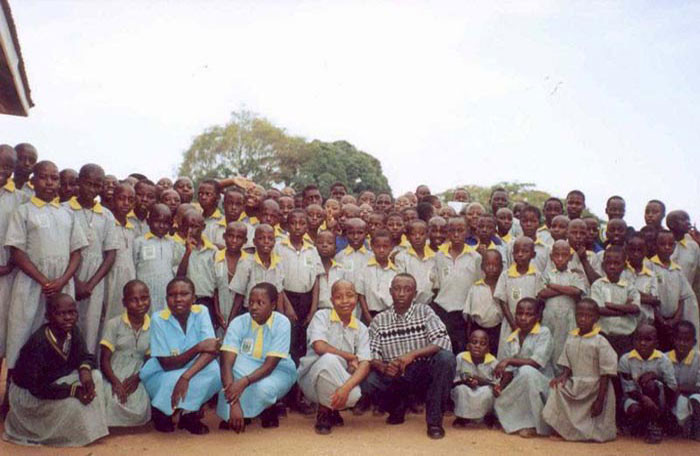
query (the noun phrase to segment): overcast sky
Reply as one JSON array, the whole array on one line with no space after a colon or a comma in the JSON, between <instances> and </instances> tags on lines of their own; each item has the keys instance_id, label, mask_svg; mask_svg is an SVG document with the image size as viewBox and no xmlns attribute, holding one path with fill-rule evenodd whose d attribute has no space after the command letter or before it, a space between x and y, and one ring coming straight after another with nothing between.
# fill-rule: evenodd
<instances>
[{"instance_id":1,"label":"overcast sky","mask_svg":"<svg viewBox=\"0 0 700 456\"><path fill-rule=\"evenodd\" d=\"M645 201L658 197L670 208L686 208L700 223L700 26L700 2L526 2L412 2L172 1L168 2L11 0L35 105L28 118L0 117L0 142L36 144L42 158L54 160L61 168L96 162L120 177L137 170L154 177L173 176L183 152L204 128L228 121L231 112L245 105L293 134L328 141L344 139L380 159L396 195L426 182L435 193L460 184L490 185L504 180L536 183L539 188L562 197L573 187L585 191L591 209L602 216L606 197L620 193L628 202L628 222L640 226Z\"/></svg>"}]
</instances>

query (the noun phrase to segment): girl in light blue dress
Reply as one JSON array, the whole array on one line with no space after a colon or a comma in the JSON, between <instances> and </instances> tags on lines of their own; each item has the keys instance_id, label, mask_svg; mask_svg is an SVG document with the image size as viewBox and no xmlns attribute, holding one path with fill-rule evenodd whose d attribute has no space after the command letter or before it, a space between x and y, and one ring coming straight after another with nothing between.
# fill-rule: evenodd
<instances>
[{"instance_id":1,"label":"girl in light blue dress","mask_svg":"<svg viewBox=\"0 0 700 456\"><path fill-rule=\"evenodd\" d=\"M291 326L289 321L283 314L273 311L279 295L275 286L266 282L255 285L251 290L248 307L249 312L234 319L228 328L221 350L221 376L223 383L223 390L219 393L217 413L222 420L221 428L241 432L245 426L245 419L260 415L263 428L277 427L279 423L274 404L287 394L297 379L296 368L289 356Z\"/></svg>"}]
</instances>

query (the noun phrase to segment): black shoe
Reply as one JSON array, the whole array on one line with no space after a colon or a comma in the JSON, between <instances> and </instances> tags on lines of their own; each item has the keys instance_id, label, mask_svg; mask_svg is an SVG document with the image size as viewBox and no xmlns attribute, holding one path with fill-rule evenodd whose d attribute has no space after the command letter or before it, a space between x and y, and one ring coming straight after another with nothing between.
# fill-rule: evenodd
<instances>
[{"instance_id":1,"label":"black shoe","mask_svg":"<svg viewBox=\"0 0 700 456\"><path fill-rule=\"evenodd\" d=\"M340 411L333 411L330 415L330 421L331 425L335 427L339 427L344 426L344 421L342 417L339 412Z\"/></svg>"},{"instance_id":2,"label":"black shoe","mask_svg":"<svg viewBox=\"0 0 700 456\"><path fill-rule=\"evenodd\" d=\"M160 432L167 433L171 433L175 431L175 427L172 421L171 416L166 415L162 412L156 408L152 408L152 419L155 429Z\"/></svg>"},{"instance_id":3,"label":"black shoe","mask_svg":"<svg viewBox=\"0 0 700 456\"><path fill-rule=\"evenodd\" d=\"M462 429L467 427L469 423L469 420L464 418L457 417L457 418L453 421L452 426L456 428L462 428Z\"/></svg>"},{"instance_id":4,"label":"black shoe","mask_svg":"<svg viewBox=\"0 0 700 456\"><path fill-rule=\"evenodd\" d=\"M279 427L279 421L276 408L273 406L266 409L260 414L262 428L275 428Z\"/></svg>"},{"instance_id":5,"label":"black shoe","mask_svg":"<svg viewBox=\"0 0 700 456\"><path fill-rule=\"evenodd\" d=\"M314 428L316 433L320 435L327 435L331 433L332 422L332 418L330 413L324 412L320 412L320 410L317 414L316 421Z\"/></svg>"},{"instance_id":6,"label":"black shoe","mask_svg":"<svg viewBox=\"0 0 700 456\"><path fill-rule=\"evenodd\" d=\"M187 430L191 433L197 435L204 435L209 433L209 428L200 421L197 411L192 413L182 414L178 423L178 428Z\"/></svg>"},{"instance_id":7,"label":"black shoe","mask_svg":"<svg viewBox=\"0 0 700 456\"><path fill-rule=\"evenodd\" d=\"M386 423L390 425L398 425L404 423L405 419L405 409L399 407L398 409L391 411L389 415L386 420Z\"/></svg>"},{"instance_id":8,"label":"black shoe","mask_svg":"<svg viewBox=\"0 0 700 456\"><path fill-rule=\"evenodd\" d=\"M436 425L432 425L427 427L427 434L429 438L434 439L441 439L445 436L445 432L442 426Z\"/></svg>"},{"instance_id":9,"label":"black shoe","mask_svg":"<svg viewBox=\"0 0 700 456\"><path fill-rule=\"evenodd\" d=\"M352 412L354 416L359 416L363 415L367 411L368 411L371 406L371 398L367 395L363 395L353 408Z\"/></svg>"}]
</instances>

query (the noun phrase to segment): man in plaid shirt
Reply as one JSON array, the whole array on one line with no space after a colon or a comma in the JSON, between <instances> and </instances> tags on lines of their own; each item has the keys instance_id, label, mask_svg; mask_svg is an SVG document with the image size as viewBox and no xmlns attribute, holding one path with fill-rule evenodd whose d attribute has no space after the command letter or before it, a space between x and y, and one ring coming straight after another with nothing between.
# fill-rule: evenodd
<instances>
[{"instance_id":1,"label":"man in plaid shirt","mask_svg":"<svg viewBox=\"0 0 700 456\"><path fill-rule=\"evenodd\" d=\"M409 274L398 274L391 283L390 291L393 301L392 307L375 316L369 328L372 371L362 385L362 393L389 412L386 422L393 425L403 423L406 409L405 399L412 394L426 397L426 411L427 433L430 438L438 439L444 437L442 418L455 374L455 358L452 353L450 340L445 325L429 306L414 303L416 292L416 280Z\"/></svg>"}]
</instances>

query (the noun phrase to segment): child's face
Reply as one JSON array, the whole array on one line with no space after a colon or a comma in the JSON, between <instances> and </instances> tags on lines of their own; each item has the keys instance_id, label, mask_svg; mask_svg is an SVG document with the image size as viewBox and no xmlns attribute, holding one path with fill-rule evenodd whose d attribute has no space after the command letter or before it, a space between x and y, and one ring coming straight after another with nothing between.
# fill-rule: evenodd
<instances>
[{"instance_id":1,"label":"child's face","mask_svg":"<svg viewBox=\"0 0 700 456\"><path fill-rule=\"evenodd\" d=\"M606 235L608 240L610 244L615 245L624 245L627 228L625 223L620 219L612 219L608 224L606 228Z\"/></svg>"},{"instance_id":2,"label":"child's face","mask_svg":"<svg viewBox=\"0 0 700 456\"><path fill-rule=\"evenodd\" d=\"M38 157L36 151L32 149L25 148L21 148L16 151L17 159L15 165L15 172L17 175L27 177L32 173L34 165L37 163Z\"/></svg>"},{"instance_id":3,"label":"child's face","mask_svg":"<svg viewBox=\"0 0 700 456\"><path fill-rule=\"evenodd\" d=\"M110 175L104 177L103 182L102 189L100 195L101 199L107 202L112 201L117 183L117 177Z\"/></svg>"},{"instance_id":4,"label":"child's face","mask_svg":"<svg viewBox=\"0 0 700 456\"><path fill-rule=\"evenodd\" d=\"M359 203L362 204L367 204L371 207L375 204L376 197L374 193L369 191L365 191L360 195L359 199Z\"/></svg>"},{"instance_id":5,"label":"child's face","mask_svg":"<svg viewBox=\"0 0 700 456\"><path fill-rule=\"evenodd\" d=\"M204 209L212 209L216 208L219 199L219 195L216 191L215 187L211 184L207 183L199 184L198 195L198 199L200 206Z\"/></svg>"},{"instance_id":6,"label":"child's face","mask_svg":"<svg viewBox=\"0 0 700 456\"><path fill-rule=\"evenodd\" d=\"M497 280L500 275L502 271L503 265L500 257L491 251L487 251L484 255L481 267L486 279Z\"/></svg>"},{"instance_id":7,"label":"child's face","mask_svg":"<svg viewBox=\"0 0 700 456\"><path fill-rule=\"evenodd\" d=\"M333 258L336 252L335 237L330 231L325 231L318 234L316 241L316 246L318 253L321 258Z\"/></svg>"},{"instance_id":8,"label":"child's face","mask_svg":"<svg viewBox=\"0 0 700 456\"><path fill-rule=\"evenodd\" d=\"M167 234L171 227L171 219L170 210L161 205L155 206L149 215L148 222L150 231L157 237L161 238Z\"/></svg>"},{"instance_id":9,"label":"child's face","mask_svg":"<svg viewBox=\"0 0 700 456\"><path fill-rule=\"evenodd\" d=\"M282 220L285 224L288 222L288 218L289 214L294 208L294 201L292 197L285 196L281 196L278 201L279 206ZM309 220L311 223L311 216L309 216Z\"/></svg>"},{"instance_id":10,"label":"child's face","mask_svg":"<svg viewBox=\"0 0 700 456\"><path fill-rule=\"evenodd\" d=\"M202 215L197 211L194 210L187 212L183 219L183 228L189 237L196 240L200 240L205 226L205 223Z\"/></svg>"},{"instance_id":11,"label":"child's face","mask_svg":"<svg viewBox=\"0 0 700 456\"><path fill-rule=\"evenodd\" d=\"M406 210L402 211L402 219L405 225L406 225L415 220L418 220L418 215L417 211L413 209L408 209L410 210Z\"/></svg>"},{"instance_id":12,"label":"child's face","mask_svg":"<svg viewBox=\"0 0 700 456\"><path fill-rule=\"evenodd\" d=\"M58 330L64 333L70 333L75 326L78 320L78 311L75 303L71 297L60 297L49 313L47 310L46 317L50 327L55 330Z\"/></svg>"},{"instance_id":13,"label":"child's face","mask_svg":"<svg viewBox=\"0 0 700 456\"><path fill-rule=\"evenodd\" d=\"M255 232L254 238L253 242L256 250L260 255L266 256L270 255L275 244L275 237L273 228L258 227Z\"/></svg>"},{"instance_id":14,"label":"child's face","mask_svg":"<svg viewBox=\"0 0 700 456\"><path fill-rule=\"evenodd\" d=\"M99 195L103 188L104 176L98 172L89 172L78 178L79 188L79 197L85 201L92 201Z\"/></svg>"},{"instance_id":15,"label":"child's face","mask_svg":"<svg viewBox=\"0 0 700 456\"><path fill-rule=\"evenodd\" d=\"M404 232L404 222L402 218L397 216L390 216L387 220L387 229L390 233L392 238L395 242L400 240Z\"/></svg>"},{"instance_id":16,"label":"child's face","mask_svg":"<svg viewBox=\"0 0 700 456\"><path fill-rule=\"evenodd\" d=\"M322 205L322 195L318 189L312 189L305 192L303 199L304 207L311 205L309 204L313 204Z\"/></svg>"},{"instance_id":17,"label":"child's face","mask_svg":"<svg viewBox=\"0 0 700 456\"><path fill-rule=\"evenodd\" d=\"M136 282L127 288L126 292L123 297L122 302L127 311L130 316L134 316L143 317L148 312L151 301L148 287L140 283Z\"/></svg>"},{"instance_id":18,"label":"child's face","mask_svg":"<svg viewBox=\"0 0 700 456\"><path fill-rule=\"evenodd\" d=\"M479 242L485 245L489 245L493 236L495 235L496 230L496 226L495 222L492 218L488 217L481 217L477 223L477 227L476 234L479 240Z\"/></svg>"},{"instance_id":19,"label":"child's face","mask_svg":"<svg viewBox=\"0 0 700 456\"><path fill-rule=\"evenodd\" d=\"M449 218L457 216L457 214L455 210L450 206L444 206L438 210L438 215L444 218Z\"/></svg>"},{"instance_id":20,"label":"child's face","mask_svg":"<svg viewBox=\"0 0 700 456\"><path fill-rule=\"evenodd\" d=\"M653 203L648 203L645 209L644 217L646 225L655 226L661 226L661 222L664 215L662 206L655 202L651 202Z\"/></svg>"},{"instance_id":21,"label":"child's face","mask_svg":"<svg viewBox=\"0 0 700 456\"><path fill-rule=\"evenodd\" d=\"M378 262L383 262L387 261L392 249L392 244L390 239L384 235L380 237L375 237L372 241L371 245L374 255Z\"/></svg>"},{"instance_id":22,"label":"child's face","mask_svg":"<svg viewBox=\"0 0 700 456\"><path fill-rule=\"evenodd\" d=\"M517 303L515 319L517 327L523 331L528 332L534 327L538 319L537 309L535 304L529 301L521 301Z\"/></svg>"},{"instance_id":23,"label":"child's face","mask_svg":"<svg viewBox=\"0 0 700 456\"><path fill-rule=\"evenodd\" d=\"M135 200L135 194L131 187L119 187L119 189L115 192L113 200L113 210L116 214L121 216L125 216L134 208Z\"/></svg>"},{"instance_id":24,"label":"child's face","mask_svg":"<svg viewBox=\"0 0 700 456\"><path fill-rule=\"evenodd\" d=\"M646 255L646 244L642 238L638 237L633 237L626 243L625 247L628 260L631 263L637 265L641 264Z\"/></svg>"},{"instance_id":25,"label":"child's face","mask_svg":"<svg viewBox=\"0 0 700 456\"><path fill-rule=\"evenodd\" d=\"M577 327L581 330L579 335L583 335L589 333L599 318L598 308L590 302L586 301L576 306L575 316Z\"/></svg>"},{"instance_id":26,"label":"child's face","mask_svg":"<svg viewBox=\"0 0 700 456\"><path fill-rule=\"evenodd\" d=\"M13 157L11 153L3 153L0 147L0 187L5 186L13 172L16 160Z\"/></svg>"},{"instance_id":27,"label":"child's face","mask_svg":"<svg viewBox=\"0 0 700 456\"><path fill-rule=\"evenodd\" d=\"M427 231L425 226L421 224L415 224L409 227L409 231L407 237L413 248L417 251L422 251L425 245L427 238Z\"/></svg>"},{"instance_id":28,"label":"child's face","mask_svg":"<svg viewBox=\"0 0 700 456\"><path fill-rule=\"evenodd\" d=\"M278 207L275 205L269 204L271 205L263 205L260 217L260 221L274 227L278 224L280 219L280 215Z\"/></svg>"},{"instance_id":29,"label":"child's face","mask_svg":"<svg viewBox=\"0 0 700 456\"><path fill-rule=\"evenodd\" d=\"M404 196L397 198L396 202L395 203L396 209L397 211L401 211L406 208L411 206L411 204L408 198Z\"/></svg>"},{"instance_id":30,"label":"child's face","mask_svg":"<svg viewBox=\"0 0 700 456\"><path fill-rule=\"evenodd\" d=\"M392 201L390 196L386 194L381 194L376 198L375 206L376 210L384 213L388 213L391 209L393 205Z\"/></svg>"},{"instance_id":31,"label":"child's face","mask_svg":"<svg viewBox=\"0 0 700 456\"><path fill-rule=\"evenodd\" d=\"M63 171L60 175L60 181L59 196L61 200L65 201L77 195L78 191L78 176L76 172L72 170Z\"/></svg>"},{"instance_id":32,"label":"child's face","mask_svg":"<svg viewBox=\"0 0 700 456\"><path fill-rule=\"evenodd\" d=\"M522 212L520 221L523 232L524 235L533 238L536 236L536 233L539 226L539 220L535 212L529 211Z\"/></svg>"},{"instance_id":33,"label":"child's face","mask_svg":"<svg viewBox=\"0 0 700 456\"><path fill-rule=\"evenodd\" d=\"M620 276L625 266L625 260L624 255L616 252L611 252L607 251L604 256L603 265L603 269L609 279L618 279Z\"/></svg>"},{"instance_id":34,"label":"child's face","mask_svg":"<svg viewBox=\"0 0 700 456\"><path fill-rule=\"evenodd\" d=\"M571 258L571 253L570 248L568 244L564 245L557 245L553 247L551 252L550 257L556 268L560 271L565 271Z\"/></svg>"},{"instance_id":35,"label":"child's face","mask_svg":"<svg viewBox=\"0 0 700 456\"><path fill-rule=\"evenodd\" d=\"M369 219L369 217L372 213L373 212L373 208L368 204L361 204L360 209L360 218L367 223Z\"/></svg>"},{"instance_id":36,"label":"child's face","mask_svg":"<svg viewBox=\"0 0 700 456\"><path fill-rule=\"evenodd\" d=\"M445 241L447 237L447 223L443 220L431 220L429 224L428 234L430 241L433 246L437 246L442 245Z\"/></svg>"},{"instance_id":37,"label":"child's face","mask_svg":"<svg viewBox=\"0 0 700 456\"><path fill-rule=\"evenodd\" d=\"M247 240L247 229L243 226L227 226L226 230L223 236L224 240L227 250L235 252L239 252Z\"/></svg>"},{"instance_id":38,"label":"child's face","mask_svg":"<svg viewBox=\"0 0 700 456\"><path fill-rule=\"evenodd\" d=\"M156 191L154 186L146 184L137 184L135 190L135 206L141 211L149 211L156 202Z\"/></svg>"},{"instance_id":39,"label":"child's face","mask_svg":"<svg viewBox=\"0 0 700 456\"><path fill-rule=\"evenodd\" d=\"M168 178L162 178L157 182L156 186L160 189L161 192L165 190L170 189L173 187L172 181Z\"/></svg>"},{"instance_id":40,"label":"child's face","mask_svg":"<svg viewBox=\"0 0 700 456\"><path fill-rule=\"evenodd\" d=\"M179 195L182 203L189 203L193 200L194 192L193 185L191 180L187 178L181 178L176 181L174 187L175 190Z\"/></svg>"},{"instance_id":41,"label":"child's face","mask_svg":"<svg viewBox=\"0 0 700 456\"><path fill-rule=\"evenodd\" d=\"M581 221L573 221L569 223L568 232L568 240L570 245L573 249L577 250L584 246L585 246L587 235L588 237L588 229L585 223Z\"/></svg>"},{"instance_id":42,"label":"child's face","mask_svg":"<svg viewBox=\"0 0 700 456\"><path fill-rule=\"evenodd\" d=\"M279 199L281 195L280 191L274 188L270 188L266 193L266 199L271 199L277 202Z\"/></svg>"},{"instance_id":43,"label":"child's face","mask_svg":"<svg viewBox=\"0 0 700 456\"><path fill-rule=\"evenodd\" d=\"M560 202L554 201L547 201L543 209L545 220L547 226L551 226L554 217L558 216L563 214L563 208Z\"/></svg>"},{"instance_id":44,"label":"child's face","mask_svg":"<svg viewBox=\"0 0 700 456\"><path fill-rule=\"evenodd\" d=\"M175 282L168 287L166 293L166 299L168 307L172 314L176 317L183 317L188 315L194 302L195 297L192 288L186 282Z\"/></svg>"},{"instance_id":45,"label":"child's face","mask_svg":"<svg viewBox=\"0 0 700 456\"><path fill-rule=\"evenodd\" d=\"M237 221L240 217L244 209L245 199L243 195L237 192L230 192L225 195L224 202L224 212L226 220L230 222Z\"/></svg>"},{"instance_id":46,"label":"child's face","mask_svg":"<svg viewBox=\"0 0 700 456\"><path fill-rule=\"evenodd\" d=\"M309 205L306 209L308 220L308 226L309 230L317 231L323 222L326 215L320 205Z\"/></svg>"},{"instance_id":47,"label":"child's face","mask_svg":"<svg viewBox=\"0 0 700 456\"><path fill-rule=\"evenodd\" d=\"M274 303L273 303L265 290L256 288L251 291L248 303L248 309L253 320L260 325L263 325L268 320L274 309Z\"/></svg>"},{"instance_id":48,"label":"child's face","mask_svg":"<svg viewBox=\"0 0 700 456\"><path fill-rule=\"evenodd\" d=\"M555 241L558 240L565 240L567 237L568 226L569 224L566 218L560 217L562 218L555 218L551 223L550 230L552 237Z\"/></svg>"},{"instance_id":49,"label":"child's face","mask_svg":"<svg viewBox=\"0 0 700 456\"><path fill-rule=\"evenodd\" d=\"M513 250L513 259L517 267L524 268L528 266L531 260L534 256L534 245L532 241L527 242L525 239L519 239L514 243Z\"/></svg>"},{"instance_id":50,"label":"child's face","mask_svg":"<svg viewBox=\"0 0 700 456\"><path fill-rule=\"evenodd\" d=\"M625 214L625 204L624 200L618 199L614 199L609 201L605 211L608 216L609 220L618 219L623 219Z\"/></svg>"},{"instance_id":51,"label":"child's face","mask_svg":"<svg viewBox=\"0 0 700 456\"><path fill-rule=\"evenodd\" d=\"M291 237L298 239L302 238L307 231L308 228L307 217L299 213L295 213L290 215L288 223L289 232Z\"/></svg>"},{"instance_id":52,"label":"child's face","mask_svg":"<svg viewBox=\"0 0 700 456\"><path fill-rule=\"evenodd\" d=\"M252 186L247 189L246 194L246 199L245 206L251 209L257 209L260 205L264 198L265 194L265 190L258 186Z\"/></svg>"},{"instance_id":53,"label":"child's face","mask_svg":"<svg viewBox=\"0 0 700 456\"><path fill-rule=\"evenodd\" d=\"M34 186L35 193L38 198L44 201L52 201L57 195L60 179L58 170L54 164L47 164L46 165L39 167L32 176L31 181Z\"/></svg>"},{"instance_id":54,"label":"child's face","mask_svg":"<svg viewBox=\"0 0 700 456\"><path fill-rule=\"evenodd\" d=\"M586 242L588 246L592 246L597 238L598 236L599 228L598 223L595 219L591 218L587 218L585 221L587 227L587 231Z\"/></svg>"},{"instance_id":55,"label":"child's face","mask_svg":"<svg viewBox=\"0 0 700 456\"><path fill-rule=\"evenodd\" d=\"M447 225L447 237L450 242L454 245L460 246L464 244L466 236L467 229L466 228L466 222L462 221L464 220L455 218L450 220Z\"/></svg>"},{"instance_id":56,"label":"child's face","mask_svg":"<svg viewBox=\"0 0 700 456\"><path fill-rule=\"evenodd\" d=\"M513 216L512 212L506 211L499 211L496 216L498 229L500 233L505 234L509 232L512 226L513 220Z\"/></svg>"},{"instance_id":57,"label":"child's face","mask_svg":"<svg viewBox=\"0 0 700 456\"><path fill-rule=\"evenodd\" d=\"M653 352L657 346L657 337L655 329L647 325L645 325L637 329L634 338L634 347L641 356L646 360Z\"/></svg>"},{"instance_id":58,"label":"child's face","mask_svg":"<svg viewBox=\"0 0 700 456\"><path fill-rule=\"evenodd\" d=\"M644 238L646 246L647 256L649 258L653 257L656 253L657 245L657 237L658 231L654 230L643 230L642 235Z\"/></svg>"},{"instance_id":59,"label":"child's face","mask_svg":"<svg viewBox=\"0 0 700 456\"><path fill-rule=\"evenodd\" d=\"M331 197L337 201L340 201L342 198L347 193L344 187L340 186L336 186L332 188L331 187L330 194L331 192Z\"/></svg>"},{"instance_id":60,"label":"child's face","mask_svg":"<svg viewBox=\"0 0 700 456\"><path fill-rule=\"evenodd\" d=\"M347 238L349 243L352 248L356 250L360 248L364 243L366 235L365 227L359 223L351 222L348 227L346 231Z\"/></svg>"},{"instance_id":61,"label":"child's face","mask_svg":"<svg viewBox=\"0 0 700 456\"><path fill-rule=\"evenodd\" d=\"M472 232L476 232L477 222L481 215L483 215L484 211L480 206L472 206L467 210L466 217L468 225Z\"/></svg>"},{"instance_id":62,"label":"child's face","mask_svg":"<svg viewBox=\"0 0 700 456\"><path fill-rule=\"evenodd\" d=\"M580 218L583 211L585 207L585 200L580 195L576 194L572 194L567 197L566 201L567 213L570 219Z\"/></svg>"},{"instance_id":63,"label":"child's face","mask_svg":"<svg viewBox=\"0 0 700 456\"><path fill-rule=\"evenodd\" d=\"M352 205L347 205L342 208L341 214L338 221L342 229L346 231L346 225L347 221L353 218L359 218L360 214L359 207Z\"/></svg>"},{"instance_id":64,"label":"child's face","mask_svg":"<svg viewBox=\"0 0 700 456\"><path fill-rule=\"evenodd\" d=\"M491 200L492 213L497 213L498 209L503 207L507 207L508 203L508 196L506 192L498 191L493 193Z\"/></svg>"},{"instance_id":65,"label":"child's face","mask_svg":"<svg viewBox=\"0 0 700 456\"><path fill-rule=\"evenodd\" d=\"M384 217L378 213L374 213L376 214L371 214L367 223L368 231L371 237L373 237L377 230L385 228L384 221Z\"/></svg>"},{"instance_id":66,"label":"child's face","mask_svg":"<svg viewBox=\"0 0 700 456\"><path fill-rule=\"evenodd\" d=\"M689 232L691 226L690 221L689 215L684 212L674 212L672 217L667 217L667 225L670 231L677 234L682 234L684 235Z\"/></svg>"},{"instance_id":67,"label":"child's face","mask_svg":"<svg viewBox=\"0 0 700 456\"><path fill-rule=\"evenodd\" d=\"M345 281L341 282L332 287L331 299L334 309L341 318L348 318L352 315L357 303L357 294L352 284Z\"/></svg>"},{"instance_id":68,"label":"child's face","mask_svg":"<svg viewBox=\"0 0 700 456\"><path fill-rule=\"evenodd\" d=\"M170 210L173 216L176 212L181 203L180 195L176 191L172 190L165 190L161 195L161 202L167 206Z\"/></svg>"},{"instance_id":69,"label":"child's face","mask_svg":"<svg viewBox=\"0 0 700 456\"><path fill-rule=\"evenodd\" d=\"M679 362L683 360L694 346L696 341L694 332L689 328L685 326L680 326L677 331L673 342Z\"/></svg>"},{"instance_id":70,"label":"child's face","mask_svg":"<svg viewBox=\"0 0 700 456\"><path fill-rule=\"evenodd\" d=\"M469 339L468 348L469 351L472 356L472 358L483 359L489 351L489 342L487 334L484 331L478 330L472 333Z\"/></svg>"},{"instance_id":71,"label":"child's face","mask_svg":"<svg viewBox=\"0 0 700 456\"><path fill-rule=\"evenodd\" d=\"M656 251L660 259L666 261L670 258L674 251L676 242L672 234L668 233L658 233L656 241Z\"/></svg>"},{"instance_id":72,"label":"child's face","mask_svg":"<svg viewBox=\"0 0 700 456\"><path fill-rule=\"evenodd\" d=\"M341 211L340 204L335 200L328 200L325 205L326 216L327 220L336 220L340 217Z\"/></svg>"}]
</instances>

